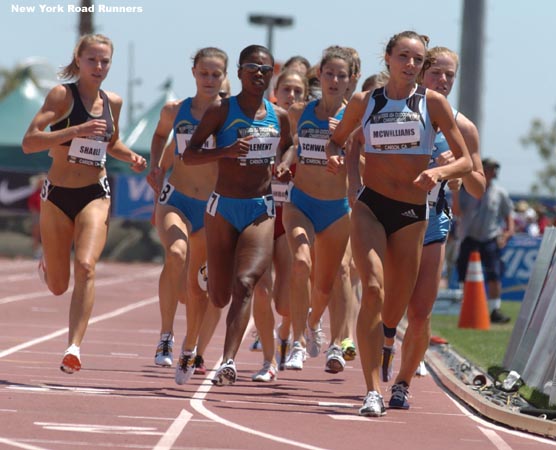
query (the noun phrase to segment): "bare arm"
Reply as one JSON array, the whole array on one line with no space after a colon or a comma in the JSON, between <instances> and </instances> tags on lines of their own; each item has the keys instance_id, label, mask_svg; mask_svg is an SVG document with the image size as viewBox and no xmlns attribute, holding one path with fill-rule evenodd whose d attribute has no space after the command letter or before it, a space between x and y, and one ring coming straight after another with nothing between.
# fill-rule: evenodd
<instances>
[{"instance_id":1,"label":"bare arm","mask_svg":"<svg viewBox=\"0 0 556 450\"><path fill-rule=\"evenodd\" d=\"M28 154L43 151L77 137L94 136L101 136L105 133L106 127L106 120L91 120L78 125L72 126L56 131L44 131L49 125L55 123L67 113L71 107L73 100L70 90L62 85L58 85L49 92L41 108L32 120L24 136L22 143L23 152Z\"/></svg>"},{"instance_id":2,"label":"bare arm","mask_svg":"<svg viewBox=\"0 0 556 450\"><path fill-rule=\"evenodd\" d=\"M132 171L140 172L146 169L147 165L146 159L130 149L120 140L119 133L119 120L122 104L122 99L115 94L106 91L110 104L114 119L114 133L106 151L113 157L124 162L130 163Z\"/></svg>"},{"instance_id":3,"label":"bare arm","mask_svg":"<svg viewBox=\"0 0 556 450\"><path fill-rule=\"evenodd\" d=\"M364 147L364 137L362 128L360 125L351 135L346 146L346 164L348 180L348 198L351 206L355 201L355 197L357 192L362 185L360 170L361 160L361 153Z\"/></svg>"},{"instance_id":4,"label":"bare arm","mask_svg":"<svg viewBox=\"0 0 556 450\"><path fill-rule=\"evenodd\" d=\"M292 174L290 169L291 161L291 149L293 149L293 143L289 117L288 113L283 109L275 106L276 113L280 123L280 131L281 135L277 153L276 166L276 175L279 180L286 182L291 180Z\"/></svg>"},{"instance_id":5,"label":"bare arm","mask_svg":"<svg viewBox=\"0 0 556 450\"><path fill-rule=\"evenodd\" d=\"M479 134L475 125L467 117L460 113L459 113L456 119L456 122L468 148L473 165L473 170L468 174L463 177L463 183L468 193L479 199L484 194L486 187L486 180L483 169L479 149Z\"/></svg>"},{"instance_id":6,"label":"bare arm","mask_svg":"<svg viewBox=\"0 0 556 450\"><path fill-rule=\"evenodd\" d=\"M327 170L333 173L337 173L339 169L344 163L341 153L342 148L350 135L359 125L365 111L369 96L369 91L361 93L356 93L351 99L346 107L342 120L337 126L326 148L326 152L328 159Z\"/></svg>"},{"instance_id":7,"label":"bare arm","mask_svg":"<svg viewBox=\"0 0 556 450\"><path fill-rule=\"evenodd\" d=\"M177 106L175 102L167 102L161 110L159 120L152 139L151 144L150 169L147 178L148 183L153 189L157 195L159 194L167 168L164 164L165 160L165 155L169 152L165 151L167 141L172 129L177 111Z\"/></svg>"},{"instance_id":8,"label":"bare arm","mask_svg":"<svg viewBox=\"0 0 556 450\"><path fill-rule=\"evenodd\" d=\"M230 146L210 149L204 149L203 145L210 135L215 135L224 123L228 112L228 102L224 101L219 104L212 104L204 114L199 124L196 128L188 145L181 158L185 164L198 165L216 161L222 158L234 158L246 156L249 150L249 141L253 137L239 138Z\"/></svg>"},{"instance_id":9,"label":"bare arm","mask_svg":"<svg viewBox=\"0 0 556 450\"><path fill-rule=\"evenodd\" d=\"M414 184L424 190L428 191L432 189L438 181L462 177L467 174L472 170L472 162L464 139L455 122L451 108L448 102L444 96L432 90L427 89L427 102L428 110L432 123L436 125L444 135L455 158L453 162L435 167L424 171L414 180Z\"/></svg>"}]
</instances>

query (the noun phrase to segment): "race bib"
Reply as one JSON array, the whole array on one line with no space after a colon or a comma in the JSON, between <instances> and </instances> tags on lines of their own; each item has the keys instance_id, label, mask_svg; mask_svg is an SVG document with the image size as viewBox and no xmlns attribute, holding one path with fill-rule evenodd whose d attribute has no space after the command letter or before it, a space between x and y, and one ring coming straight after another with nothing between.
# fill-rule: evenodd
<instances>
[{"instance_id":1,"label":"race bib","mask_svg":"<svg viewBox=\"0 0 556 450\"><path fill-rule=\"evenodd\" d=\"M74 163L97 167L104 167L106 160L106 155L108 144L108 142L93 140L95 139L81 138L74 138L71 143L67 158L69 162Z\"/></svg>"},{"instance_id":2,"label":"race bib","mask_svg":"<svg viewBox=\"0 0 556 450\"><path fill-rule=\"evenodd\" d=\"M177 146L179 155L183 155L184 152L192 137L192 133L177 133L176 136L177 142ZM215 148L215 141L213 136L211 135L205 142L202 147L204 149L211 148Z\"/></svg>"}]
</instances>

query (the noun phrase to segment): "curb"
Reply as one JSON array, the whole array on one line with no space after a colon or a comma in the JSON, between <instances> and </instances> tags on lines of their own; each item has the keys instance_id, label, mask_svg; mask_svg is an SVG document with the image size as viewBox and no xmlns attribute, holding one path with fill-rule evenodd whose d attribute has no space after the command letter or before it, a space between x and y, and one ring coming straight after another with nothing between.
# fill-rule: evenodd
<instances>
[{"instance_id":1,"label":"curb","mask_svg":"<svg viewBox=\"0 0 556 450\"><path fill-rule=\"evenodd\" d=\"M556 421L542 419L517 412L499 406L489 401L475 391L471 385L465 383L457 377L452 370L448 368L442 358L434 348L429 348L425 356L425 360L439 381L454 395L478 413L487 418L493 421L507 426L514 429L528 432L552 439L556 439Z\"/></svg>"}]
</instances>

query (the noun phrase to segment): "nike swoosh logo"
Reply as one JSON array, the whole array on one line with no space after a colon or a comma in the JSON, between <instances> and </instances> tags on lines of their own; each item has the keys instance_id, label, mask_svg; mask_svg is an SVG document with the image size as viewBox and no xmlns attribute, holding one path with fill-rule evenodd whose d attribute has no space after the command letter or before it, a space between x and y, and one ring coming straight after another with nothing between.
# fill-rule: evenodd
<instances>
[{"instance_id":1,"label":"nike swoosh logo","mask_svg":"<svg viewBox=\"0 0 556 450\"><path fill-rule=\"evenodd\" d=\"M9 180L2 180L0 183L0 204L9 205L13 203L17 202L30 196L34 192L36 188L30 185L12 189L8 188Z\"/></svg>"}]
</instances>

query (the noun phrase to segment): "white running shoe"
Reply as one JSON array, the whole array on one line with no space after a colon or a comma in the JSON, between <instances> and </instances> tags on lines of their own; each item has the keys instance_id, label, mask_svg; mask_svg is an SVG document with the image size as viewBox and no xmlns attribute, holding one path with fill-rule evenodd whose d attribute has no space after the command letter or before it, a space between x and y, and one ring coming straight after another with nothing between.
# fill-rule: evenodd
<instances>
[{"instance_id":1,"label":"white running shoe","mask_svg":"<svg viewBox=\"0 0 556 450\"><path fill-rule=\"evenodd\" d=\"M345 361L343 357L343 352L341 348L337 345L331 345L327 351L326 358L325 371L331 373L338 373L343 371L345 367Z\"/></svg>"},{"instance_id":2,"label":"white running shoe","mask_svg":"<svg viewBox=\"0 0 556 450\"><path fill-rule=\"evenodd\" d=\"M195 351L182 351L179 358L178 364L176 365L175 380L176 384L181 385L186 384L192 376L194 372L195 368Z\"/></svg>"},{"instance_id":3,"label":"white running shoe","mask_svg":"<svg viewBox=\"0 0 556 450\"><path fill-rule=\"evenodd\" d=\"M197 277L198 284L201 290L206 292L208 288L208 271L207 264L206 262L202 265L201 265L198 271L198 279Z\"/></svg>"},{"instance_id":4,"label":"white running shoe","mask_svg":"<svg viewBox=\"0 0 556 450\"><path fill-rule=\"evenodd\" d=\"M257 382L269 382L277 379L277 370L276 366L272 365L270 361L264 361L262 369L260 370L252 376L252 381Z\"/></svg>"},{"instance_id":5,"label":"white running shoe","mask_svg":"<svg viewBox=\"0 0 556 450\"><path fill-rule=\"evenodd\" d=\"M65 352L63 358L60 368L62 371L68 374L73 374L81 369L80 352L79 347L72 343Z\"/></svg>"},{"instance_id":6,"label":"white running shoe","mask_svg":"<svg viewBox=\"0 0 556 450\"><path fill-rule=\"evenodd\" d=\"M39 259L38 268L37 267L39 278L40 279L42 283L47 284L46 277L46 264L44 260L44 256Z\"/></svg>"},{"instance_id":7,"label":"white running shoe","mask_svg":"<svg viewBox=\"0 0 556 450\"><path fill-rule=\"evenodd\" d=\"M173 350L174 338L173 333L169 332L162 334L156 351L155 358L155 364L159 366L166 367L171 367L173 363Z\"/></svg>"},{"instance_id":8,"label":"white running shoe","mask_svg":"<svg viewBox=\"0 0 556 450\"><path fill-rule=\"evenodd\" d=\"M384 401L382 395L375 391L369 391L363 402L363 406L359 410L359 414L363 416L378 417L386 415L386 409L384 405Z\"/></svg>"},{"instance_id":9,"label":"white running shoe","mask_svg":"<svg viewBox=\"0 0 556 450\"><path fill-rule=\"evenodd\" d=\"M226 362L221 364L221 365L216 372L212 381L213 385L221 386L225 384L230 385L234 384L236 380L237 376L237 372L234 360L230 359Z\"/></svg>"},{"instance_id":10,"label":"white running shoe","mask_svg":"<svg viewBox=\"0 0 556 450\"><path fill-rule=\"evenodd\" d=\"M423 377L428 375L428 370L424 361L421 361L416 371L416 375L420 377Z\"/></svg>"},{"instance_id":11,"label":"white running shoe","mask_svg":"<svg viewBox=\"0 0 556 450\"><path fill-rule=\"evenodd\" d=\"M306 328L306 333L305 333L307 353L308 353L310 357L318 357L321 351L323 341L325 340L325 336L322 327L322 321L320 319L316 329L311 329L307 323Z\"/></svg>"},{"instance_id":12,"label":"white running shoe","mask_svg":"<svg viewBox=\"0 0 556 450\"><path fill-rule=\"evenodd\" d=\"M289 370L303 370L303 362L305 359L305 350L298 341L295 341L291 349L284 367Z\"/></svg>"}]
</instances>

